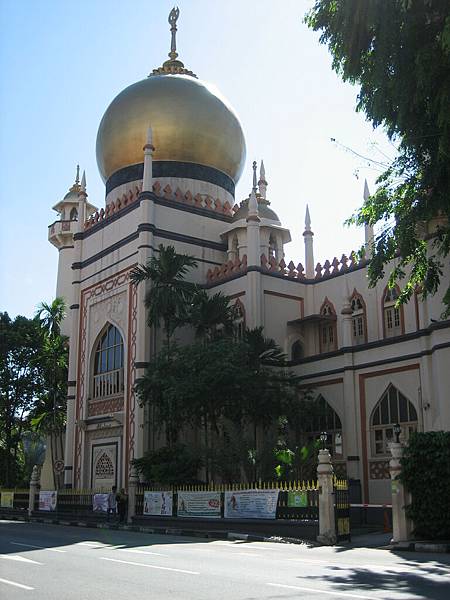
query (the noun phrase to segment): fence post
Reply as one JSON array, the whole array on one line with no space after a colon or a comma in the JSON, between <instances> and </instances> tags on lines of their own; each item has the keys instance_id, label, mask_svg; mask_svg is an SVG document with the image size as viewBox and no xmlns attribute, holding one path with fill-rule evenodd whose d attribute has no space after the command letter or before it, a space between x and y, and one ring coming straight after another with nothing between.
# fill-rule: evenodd
<instances>
[{"instance_id":1,"label":"fence post","mask_svg":"<svg viewBox=\"0 0 450 600\"><path fill-rule=\"evenodd\" d=\"M334 494L333 481L333 467L331 461L331 457L328 449L320 449L318 457L319 463L317 469L319 492L318 496L319 510L319 534L316 540L326 545L331 545L335 544L337 540L335 522Z\"/></svg>"},{"instance_id":2,"label":"fence post","mask_svg":"<svg viewBox=\"0 0 450 600\"><path fill-rule=\"evenodd\" d=\"M132 524L132 519L136 513L136 492L139 481L135 466L131 466L129 479L128 486L128 510L127 523Z\"/></svg>"},{"instance_id":3,"label":"fence post","mask_svg":"<svg viewBox=\"0 0 450 600\"><path fill-rule=\"evenodd\" d=\"M31 517L34 507L36 493L39 485L40 475L40 470L38 466L34 465L31 476L30 482L29 495L28 516Z\"/></svg>"},{"instance_id":4,"label":"fence post","mask_svg":"<svg viewBox=\"0 0 450 600\"><path fill-rule=\"evenodd\" d=\"M389 462L389 466L391 481L392 505L392 527L393 533L392 542L396 542L405 541L411 538L412 523L406 516L405 506L409 503L409 495L403 484L398 478L401 472L401 465L400 461L403 454L404 448L400 442L391 442L389 447L392 457Z\"/></svg>"}]
</instances>

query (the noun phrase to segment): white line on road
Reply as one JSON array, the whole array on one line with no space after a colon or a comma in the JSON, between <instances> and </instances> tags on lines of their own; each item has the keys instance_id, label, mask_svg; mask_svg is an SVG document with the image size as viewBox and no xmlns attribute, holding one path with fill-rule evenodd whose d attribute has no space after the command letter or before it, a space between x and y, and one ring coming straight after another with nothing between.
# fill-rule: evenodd
<instances>
[{"instance_id":1,"label":"white line on road","mask_svg":"<svg viewBox=\"0 0 450 600\"><path fill-rule=\"evenodd\" d=\"M9 560L13 560L26 563L33 564L41 565L44 564L39 562L17 555L8 555L0 554L0 558Z\"/></svg>"},{"instance_id":2,"label":"white line on road","mask_svg":"<svg viewBox=\"0 0 450 600\"><path fill-rule=\"evenodd\" d=\"M168 558L170 558L170 556L165 554L142 550L137 549L119 548L117 549L120 551L130 553L142 554L158 556Z\"/></svg>"},{"instance_id":3,"label":"white line on road","mask_svg":"<svg viewBox=\"0 0 450 600\"><path fill-rule=\"evenodd\" d=\"M299 590L309 592L332 595L350 598L356 598L366 600L379 600L381 599L370 596L351 594L349 593L332 591L321 589L305 587L273 583L266 583L266 585L288 589Z\"/></svg>"},{"instance_id":4,"label":"white line on road","mask_svg":"<svg viewBox=\"0 0 450 600\"><path fill-rule=\"evenodd\" d=\"M51 548L46 547L42 546L28 544L15 542L11 542L9 543L13 545L25 547L39 549L44 549L50 551L62 553L66 553L66 550Z\"/></svg>"},{"instance_id":5,"label":"white line on road","mask_svg":"<svg viewBox=\"0 0 450 600\"><path fill-rule=\"evenodd\" d=\"M192 571L174 568L165 567L134 562L120 560L111 558L103 557L98 557L102 560L131 565L156 569L182 573L194 575L200 575L200 573Z\"/></svg>"},{"instance_id":6,"label":"white line on road","mask_svg":"<svg viewBox=\"0 0 450 600\"><path fill-rule=\"evenodd\" d=\"M8 580L0 578L0 582L23 589L28 590L34 590L34 588L26 585L15 582Z\"/></svg>"}]
</instances>

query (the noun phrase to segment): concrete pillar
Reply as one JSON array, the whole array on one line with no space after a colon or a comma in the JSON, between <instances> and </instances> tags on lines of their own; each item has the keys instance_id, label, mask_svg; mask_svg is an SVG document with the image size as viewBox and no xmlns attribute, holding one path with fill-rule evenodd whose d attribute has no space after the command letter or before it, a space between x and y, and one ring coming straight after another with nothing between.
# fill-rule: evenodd
<instances>
[{"instance_id":1,"label":"concrete pillar","mask_svg":"<svg viewBox=\"0 0 450 600\"><path fill-rule=\"evenodd\" d=\"M30 481L29 496L28 516L31 517L32 513L34 509L35 497L38 491L39 486L40 474L40 469L38 465L34 465Z\"/></svg>"},{"instance_id":2,"label":"concrete pillar","mask_svg":"<svg viewBox=\"0 0 450 600\"><path fill-rule=\"evenodd\" d=\"M401 472L401 466L400 462L404 449L400 442L391 442L389 447L392 457L389 463L391 482L393 533L392 542L406 541L411 538L412 524L406 515L405 507L410 501L410 497L403 484L398 478Z\"/></svg>"},{"instance_id":3,"label":"concrete pillar","mask_svg":"<svg viewBox=\"0 0 450 600\"><path fill-rule=\"evenodd\" d=\"M330 452L326 449L320 449L318 457L319 462L317 471L319 490L319 534L316 540L325 545L331 545L335 544L337 540L336 533L335 516L334 499L333 476L334 471L332 466Z\"/></svg>"},{"instance_id":4,"label":"concrete pillar","mask_svg":"<svg viewBox=\"0 0 450 600\"><path fill-rule=\"evenodd\" d=\"M128 485L128 511L127 522L132 525L132 519L135 515L136 505L136 498L137 488L139 480L135 467L131 465L130 469L130 473Z\"/></svg>"}]
</instances>

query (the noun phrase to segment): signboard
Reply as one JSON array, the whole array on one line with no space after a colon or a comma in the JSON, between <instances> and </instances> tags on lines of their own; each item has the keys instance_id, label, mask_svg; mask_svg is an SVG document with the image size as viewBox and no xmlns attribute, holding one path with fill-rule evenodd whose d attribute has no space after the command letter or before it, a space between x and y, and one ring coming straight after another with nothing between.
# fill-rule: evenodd
<instances>
[{"instance_id":1,"label":"signboard","mask_svg":"<svg viewBox=\"0 0 450 600\"><path fill-rule=\"evenodd\" d=\"M0 506L3 508L13 508L14 492L8 492L2 491L1 494Z\"/></svg>"},{"instance_id":2,"label":"signboard","mask_svg":"<svg viewBox=\"0 0 450 600\"><path fill-rule=\"evenodd\" d=\"M57 491L39 491L39 511L55 511L57 503Z\"/></svg>"},{"instance_id":3,"label":"signboard","mask_svg":"<svg viewBox=\"0 0 450 600\"><path fill-rule=\"evenodd\" d=\"M102 512L107 513L108 507L108 500L109 494L107 493L98 493L93 495L93 511L96 512Z\"/></svg>"},{"instance_id":4,"label":"signboard","mask_svg":"<svg viewBox=\"0 0 450 600\"><path fill-rule=\"evenodd\" d=\"M242 518L275 519L279 490L244 490L242 491L229 491L225 492L225 499L224 518Z\"/></svg>"},{"instance_id":5,"label":"signboard","mask_svg":"<svg viewBox=\"0 0 450 600\"><path fill-rule=\"evenodd\" d=\"M220 492L204 491L206 492L190 492L178 491L178 517L198 517L221 518L221 496Z\"/></svg>"},{"instance_id":6,"label":"signboard","mask_svg":"<svg viewBox=\"0 0 450 600\"><path fill-rule=\"evenodd\" d=\"M144 500L143 515L172 516L173 512L173 496L172 492L164 491L154 492L156 491L144 491Z\"/></svg>"},{"instance_id":7,"label":"signboard","mask_svg":"<svg viewBox=\"0 0 450 600\"><path fill-rule=\"evenodd\" d=\"M308 506L308 502L307 491L289 491L288 494L288 504L287 502L288 507L292 507L301 508Z\"/></svg>"}]
</instances>

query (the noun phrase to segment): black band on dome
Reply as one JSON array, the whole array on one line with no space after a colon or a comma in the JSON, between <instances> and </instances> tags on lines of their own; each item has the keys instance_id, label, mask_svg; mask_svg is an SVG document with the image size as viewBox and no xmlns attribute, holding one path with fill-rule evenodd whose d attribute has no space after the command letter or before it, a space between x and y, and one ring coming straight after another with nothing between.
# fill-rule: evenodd
<instances>
[{"instance_id":1,"label":"black band on dome","mask_svg":"<svg viewBox=\"0 0 450 600\"><path fill-rule=\"evenodd\" d=\"M215 168L195 163L175 161L153 161L153 179L166 177L187 178L207 182L218 186L229 192L234 198L235 192L235 183L229 176ZM143 179L143 163L128 166L117 171L110 176L106 183L106 193L107 195L118 186L137 180Z\"/></svg>"}]
</instances>

